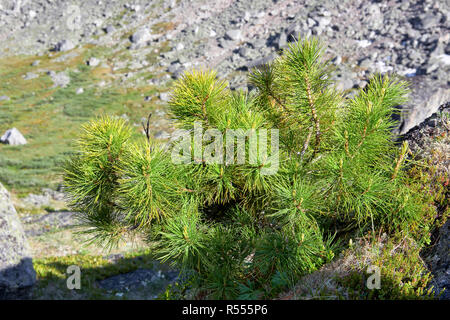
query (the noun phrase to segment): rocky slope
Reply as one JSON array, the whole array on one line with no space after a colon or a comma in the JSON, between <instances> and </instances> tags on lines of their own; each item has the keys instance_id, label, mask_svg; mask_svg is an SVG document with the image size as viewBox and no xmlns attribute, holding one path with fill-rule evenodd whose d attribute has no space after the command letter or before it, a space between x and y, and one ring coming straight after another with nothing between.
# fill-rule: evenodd
<instances>
[{"instance_id":1,"label":"rocky slope","mask_svg":"<svg viewBox=\"0 0 450 320\"><path fill-rule=\"evenodd\" d=\"M51 114L58 121L73 115L83 114L70 125L77 125L89 117L95 100L101 98L110 105L119 99L115 89L136 92L133 96L120 99L114 111L140 128L140 118L147 112L141 105L152 106L152 132L156 138L165 140L171 137L172 127L164 109L170 97L167 87L184 72L197 68L212 68L218 70L218 77L228 79L231 88L252 89L245 83L248 71L277 57L280 51L296 39L317 35L325 44L325 55L336 67L334 78L338 87L351 96L356 89L364 87L372 73L394 73L410 81L412 91L409 103L404 106L397 132L405 136L416 150L427 155L427 146L436 126L436 118L429 119L418 132L416 127L450 99L450 36L449 1L418 1L398 0L378 1L348 0L336 1L276 0L170 0L166 1L84 0L0 0L0 76L4 70L9 70L0 88L0 118L0 135L17 124L18 111L27 118L26 126L18 127L28 141L30 149L0 149L13 155L9 158L0 156L0 177L8 177L1 169L12 167L11 171L18 175L29 168L20 161L24 151L44 153L46 142L39 146L32 129ZM72 247L71 229L75 223L73 216L63 205L55 205L64 200L60 193L46 189L41 193L14 198L34 254L42 257L46 252L56 256L81 253L83 249L77 244ZM42 124L43 137L53 134L66 145L52 125ZM38 156L31 161L37 172L44 167L52 168L52 164L41 164ZM55 108L40 112L39 107L52 103ZM448 169L448 158L435 161ZM19 177L4 182L16 187ZM447 269L440 265L433 268L445 275ZM448 156L448 142L439 146ZM74 129L64 123L62 130ZM447 229L440 238L449 237Z\"/></svg>"},{"instance_id":2,"label":"rocky slope","mask_svg":"<svg viewBox=\"0 0 450 320\"><path fill-rule=\"evenodd\" d=\"M101 1L24 0L20 1L3 1L0 10L0 41L5 44L0 50L0 55L34 54L41 55L48 54L49 50L68 51L85 44L112 47L113 52L106 62L113 70L125 70L115 74L115 79L125 86L144 85L146 81L160 85L170 80L166 75L147 80L142 75L143 71L179 76L183 70L195 68L216 68L221 77L229 78L232 87L246 87L244 71L274 58L279 50L297 37L318 36L327 44L326 52L337 67L336 78L339 87L350 90L365 85L369 74L376 72L393 72L412 79L419 76L419 83L440 91L431 105L421 106L421 110L410 113L399 130L404 133L431 114L443 102L449 99L448 74L450 62L449 25L449 6L447 1L365 1L358 0L334 1L315 1L293 0L277 1L229 0L207 1ZM124 49L130 50L126 61L114 55ZM148 54L161 52L153 63L148 63ZM416 110L418 103L412 101L409 106ZM94 60L94 65L102 62Z\"/></svg>"}]
</instances>

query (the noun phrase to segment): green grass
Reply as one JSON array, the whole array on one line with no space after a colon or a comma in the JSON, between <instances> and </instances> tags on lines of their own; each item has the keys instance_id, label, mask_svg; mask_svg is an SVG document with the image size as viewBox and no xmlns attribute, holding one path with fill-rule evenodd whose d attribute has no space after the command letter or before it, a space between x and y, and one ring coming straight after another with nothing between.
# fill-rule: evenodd
<instances>
[{"instance_id":1,"label":"green grass","mask_svg":"<svg viewBox=\"0 0 450 320\"><path fill-rule=\"evenodd\" d=\"M127 114L131 122L140 123L141 118L146 116L154 107L143 101L143 96L154 94L156 89L150 86L126 89L120 87L113 82L113 72L111 68L100 65L94 68L86 66L85 61L93 55L107 62L111 50L107 48L87 46L78 50L79 54L62 62L55 62L55 58L68 53L59 53L52 56L21 56L0 60L0 95L8 95L12 100L0 102L0 136L8 129L16 126L26 138L29 144L22 146L11 146L0 144L0 179L11 191L20 193L37 192L43 187L55 187L60 181L60 164L72 152L73 140L78 134L82 124L91 118L102 114L117 115ZM50 77L43 72L36 79L24 80L22 76L29 72L37 73L38 69L59 71L67 70L72 82L65 88L54 88ZM101 81L109 81L114 84L102 88L97 85ZM42 61L37 67L30 64L36 60ZM84 93L77 95L76 90L82 86ZM136 135L140 131L137 126Z\"/></svg>"}]
</instances>

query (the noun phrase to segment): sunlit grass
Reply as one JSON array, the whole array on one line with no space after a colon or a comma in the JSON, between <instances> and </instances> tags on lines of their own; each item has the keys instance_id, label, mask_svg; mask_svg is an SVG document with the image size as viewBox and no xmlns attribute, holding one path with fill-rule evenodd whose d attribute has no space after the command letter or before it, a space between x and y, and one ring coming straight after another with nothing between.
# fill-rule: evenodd
<instances>
[{"instance_id":1,"label":"sunlit grass","mask_svg":"<svg viewBox=\"0 0 450 320\"><path fill-rule=\"evenodd\" d=\"M122 88L113 82L114 78L112 69L108 62L109 48L87 46L67 52L41 56L18 56L0 60L0 95L7 95L11 100L0 102L0 135L14 126L26 137L28 144L21 146L11 146L0 144L0 179L11 191L19 193L37 191L43 187L55 187L60 181L60 164L71 151L71 144L82 124L91 118L103 114L119 116L125 114L133 122L140 123L140 119L148 114L154 107L144 102L144 96L153 94L157 90L151 86L136 88ZM46 73L49 69L57 72L66 71L72 80L66 88L55 88L51 79ZM96 67L88 67L85 62L92 56L100 58L105 62ZM38 74L37 78L27 80L23 78L29 71ZM100 81L107 81L108 85L102 87L98 85ZM83 94L76 94L77 88L83 88ZM57 59L66 54L68 59L62 61ZM36 59L40 61L39 65L31 66ZM140 127L136 127L137 135Z\"/></svg>"}]
</instances>

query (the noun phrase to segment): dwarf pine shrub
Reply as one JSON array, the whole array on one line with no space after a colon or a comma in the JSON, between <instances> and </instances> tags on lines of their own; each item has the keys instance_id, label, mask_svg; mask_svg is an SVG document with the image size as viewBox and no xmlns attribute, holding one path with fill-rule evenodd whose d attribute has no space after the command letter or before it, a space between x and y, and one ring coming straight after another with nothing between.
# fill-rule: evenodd
<instances>
[{"instance_id":1,"label":"dwarf pine shrub","mask_svg":"<svg viewBox=\"0 0 450 320\"><path fill-rule=\"evenodd\" d=\"M375 75L366 87L355 96L347 99L334 85L330 77L331 70L328 62L323 61L323 49L316 38L291 44L284 54L271 63L252 71L249 80L256 90L249 92L228 90L226 82L218 80L214 72L194 71L185 75L175 83L169 107L179 129L168 148L148 137L134 137L133 129L122 120L104 117L86 124L78 142L78 152L65 165L65 184L73 208L79 212L93 240L112 245L128 234L143 233L162 261L168 261L191 277L199 291L199 297L228 299L269 297L275 289L292 283L301 275L312 272L334 257L333 248L335 242L349 234L361 234L378 229L393 233L400 230L413 236L424 227L427 208L410 186L403 171L408 151L406 142L399 148L395 145L391 130L395 123L392 116L396 106L405 102L408 90L405 82L386 76Z\"/></svg>"}]
</instances>

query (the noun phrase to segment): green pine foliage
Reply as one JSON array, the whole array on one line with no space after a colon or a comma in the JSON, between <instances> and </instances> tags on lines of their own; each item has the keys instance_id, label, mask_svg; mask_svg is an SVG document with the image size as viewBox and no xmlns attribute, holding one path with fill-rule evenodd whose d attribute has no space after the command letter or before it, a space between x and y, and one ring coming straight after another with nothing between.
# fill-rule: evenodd
<instances>
[{"instance_id":1,"label":"green pine foliage","mask_svg":"<svg viewBox=\"0 0 450 320\"><path fill-rule=\"evenodd\" d=\"M333 258L336 244L347 236L364 235L367 231L381 229L393 233L400 230L418 238L427 221L424 217L429 209L409 185L403 169L409 146L395 147L391 129L396 123L391 119L396 106L405 102L408 91L406 82L377 75L353 98L347 99L332 84L329 64L323 61L323 48L315 38L291 44L284 54L272 63L252 71L249 81L257 89L250 93L228 90L226 82L217 80L216 73L196 71L186 74L176 82L170 103L170 110L179 128L194 134L204 134L207 129L216 129L221 133L224 144L234 142L234 138L226 135L227 129L241 130L246 157L244 163L230 162L210 163L201 156L207 153L212 156L225 157L226 149L212 149L210 145L196 146L193 138L187 142L191 148L192 163L173 163L171 156L175 142L167 148L150 139L132 139L132 130L123 120L104 117L86 125L78 143L78 154L69 160L65 167L65 184L74 208L79 211L93 240L113 245L126 234L143 233L162 261L168 261L188 275L198 290L198 297L227 299L240 298L267 298ZM268 155L277 152L271 141L270 129L279 129L279 166L275 174L266 174L275 160L259 156L252 163L249 146L252 139L263 138L261 129L268 129ZM234 148L232 158L236 160L242 150Z\"/></svg>"}]
</instances>

